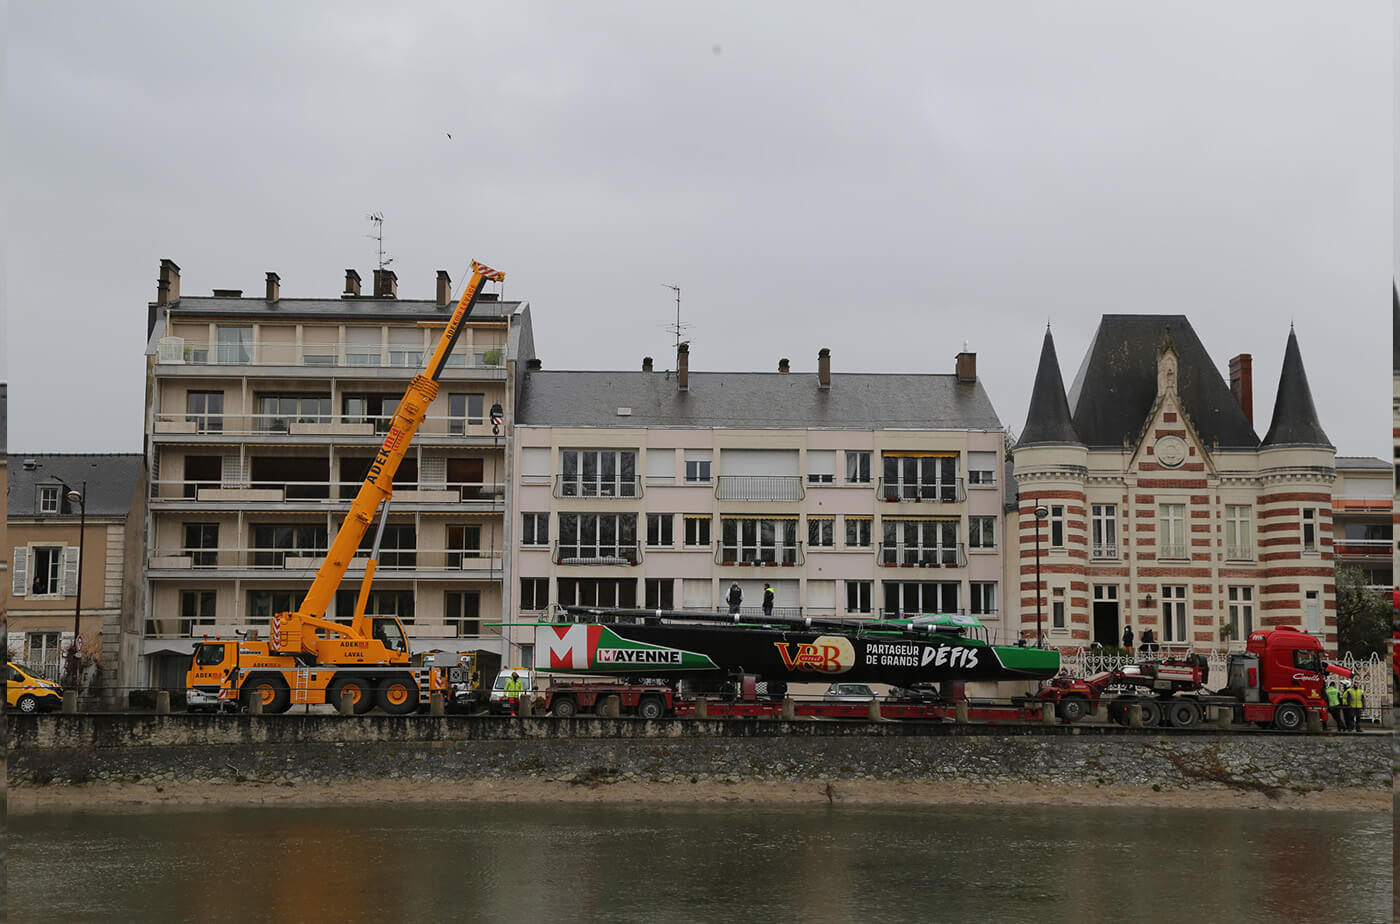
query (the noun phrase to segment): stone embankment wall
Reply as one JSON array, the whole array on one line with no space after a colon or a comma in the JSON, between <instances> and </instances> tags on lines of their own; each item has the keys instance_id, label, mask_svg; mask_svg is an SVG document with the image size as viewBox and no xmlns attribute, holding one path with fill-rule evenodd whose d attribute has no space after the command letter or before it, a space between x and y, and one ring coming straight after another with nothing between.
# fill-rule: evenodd
<instances>
[{"instance_id":1,"label":"stone embankment wall","mask_svg":"<svg viewBox=\"0 0 1400 924\"><path fill-rule=\"evenodd\" d=\"M1228 788L1275 793L1347 789L1382 790L1392 787L1392 740L1381 736L1229 734L1208 731L1167 736L1113 727L1009 727L815 721L579 719L568 720L471 717L90 715L22 716L8 715L8 783L13 786L114 781L129 782L191 781L296 783L391 779L411 781L495 780L692 782L884 780Z\"/></svg>"}]
</instances>

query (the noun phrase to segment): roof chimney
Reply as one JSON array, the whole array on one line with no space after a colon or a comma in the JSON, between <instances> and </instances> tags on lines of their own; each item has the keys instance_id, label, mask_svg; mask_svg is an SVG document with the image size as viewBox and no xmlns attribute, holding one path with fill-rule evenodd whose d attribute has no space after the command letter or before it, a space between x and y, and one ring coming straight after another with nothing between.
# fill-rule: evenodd
<instances>
[{"instance_id":1,"label":"roof chimney","mask_svg":"<svg viewBox=\"0 0 1400 924\"><path fill-rule=\"evenodd\" d=\"M677 349L677 375L679 391L688 391L688 358L689 348L688 343L680 343Z\"/></svg>"},{"instance_id":2,"label":"roof chimney","mask_svg":"<svg viewBox=\"0 0 1400 924\"><path fill-rule=\"evenodd\" d=\"M965 341L963 351L957 354L955 368L957 382L969 384L975 383L977 379L976 368L976 353L968 351Z\"/></svg>"},{"instance_id":3,"label":"roof chimney","mask_svg":"<svg viewBox=\"0 0 1400 924\"><path fill-rule=\"evenodd\" d=\"M280 298L280 278L278 274L274 272L266 272L266 289L265 300L270 303L278 302Z\"/></svg>"},{"instance_id":4,"label":"roof chimney","mask_svg":"<svg viewBox=\"0 0 1400 924\"><path fill-rule=\"evenodd\" d=\"M1252 354L1240 354L1229 361L1229 367L1230 389L1236 400L1240 405L1247 420L1253 426L1252 391Z\"/></svg>"},{"instance_id":5,"label":"roof chimney","mask_svg":"<svg viewBox=\"0 0 1400 924\"><path fill-rule=\"evenodd\" d=\"M396 273L391 270L380 268L373 271L374 289L374 297L379 298L397 298L397 292Z\"/></svg>"},{"instance_id":6,"label":"roof chimney","mask_svg":"<svg viewBox=\"0 0 1400 924\"><path fill-rule=\"evenodd\" d=\"M824 347L819 350L818 357L818 380L819 388L824 389L829 389L831 384L830 379L830 349Z\"/></svg>"},{"instance_id":7,"label":"roof chimney","mask_svg":"<svg viewBox=\"0 0 1400 924\"><path fill-rule=\"evenodd\" d=\"M438 270L436 278L436 305L443 308L449 304L451 297L451 281L449 273L445 270Z\"/></svg>"},{"instance_id":8,"label":"roof chimney","mask_svg":"<svg viewBox=\"0 0 1400 924\"><path fill-rule=\"evenodd\" d=\"M788 358L781 358L778 363L778 370L780 373L787 374L790 372L790 363Z\"/></svg>"},{"instance_id":9,"label":"roof chimney","mask_svg":"<svg viewBox=\"0 0 1400 924\"><path fill-rule=\"evenodd\" d=\"M180 268L169 258L160 261L156 304L163 306L177 303L180 299Z\"/></svg>"},{"instance_id":10,"label":"roof chimney","mask_svg":"<svg viewBox=\"0 0 1400 924\"><path fill-rule=\"evenodd\" d=\"M542 371L542 361L537 358L532 358L527 361L527 371Z\"/></svg>"},{"instance_id":11,"label":"roof chimney","mask_svg":"<svg viewBox=\"0 0 1400 924\"><path fill-rule=\"evenodd\" d=\"M642 371L647 372L653 371L653 357L649 356L644 356L642 364Z\"/></svg>"},{"instance_id":12,"label":"roof chimney","mask_svg":"<svg viewBox=\"0 0 1400 924\"><path fill-rule=\"evenodd\" d=\"M359 297L361 290L361 280L357 271L353 269L347 269L345 279L345 289L341 297Z\"/></svg>"}]
</instances>

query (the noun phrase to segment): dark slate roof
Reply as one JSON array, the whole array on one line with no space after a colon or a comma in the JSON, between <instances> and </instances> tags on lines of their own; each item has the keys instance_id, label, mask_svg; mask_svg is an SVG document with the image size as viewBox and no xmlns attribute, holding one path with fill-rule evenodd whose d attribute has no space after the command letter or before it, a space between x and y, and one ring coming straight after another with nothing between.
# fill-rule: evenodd
<instances>
[{"instance_id":1,"label":"dark slate roof","mask_svg":"<svg viewBox=\"0 0 1400 924\"><path fill-rule=\"evenodd\" d=\"M1035 444L1081 444L1072 420L1051 332L1047 327L1024 430L1017 441L1017 447Z\"/></svg>"},{"instance_id":2,"label":"dark slate roof","mask_svg":"<svg viewBox=\"0 0 1400 924\"><path fill-rule=\"evenodd\" d=\"M7 514L11 517L33 517L37 509L37 485L46 483L54 484L54 475L76 490L87 482L87 513L88 517L126 515L130 510L143 467L143 456L137 453L97 454L65 454L11 453L6 455L8 482ZM32 460L37 464L33 470L26 468L25 460ZM70 513L75 520L80 513L76 506ZM65 502L64 515L69 514Z\"/></svg>"},{"instance_id":3,"label":"dark slate roof","mask_svg":"<svg viewBox=\"0 0 1400 924\"><path fill-rule=\"evenodd\" d=\"M1333 447L1320 424L1309 386L1295 332L1290 328L1271 425L1261 445L1269 446L1290 446L1295 445Z\"/></svg>"},{"instance_id":4,"label":"dark slate roof","mask_svg":"<svg viewBox=\"0 0 1400 924\"><path fill-rule=\"evenodd\" d=\"M434 300L412 299L384 299L369 297L326 299L281 299L273 303L261 298L201 297L186 296L170 306L173 315L178 317L219 316L247 316L251 320L336 317L346 319L445 320L455 307L455 303L439 307ZM469 318L475 320L504 320L520 303L516 301L488 301L478 300ZM156 309L161 312L165 310L163 306Z\"/></svg>"},{"instance_id":5,"label":"dark slate roof","mask_svg":"<svg viewBox=\"0 0 1400 924\"><path fill-rule=\"evenodd\" d=\"M1339 470L1364 470L1391 471L1392 465L1377 457L1364 457L1336 456L1335 461L1335 467Z\"/></svg>"},{"instance_id":6,"label":"dark slate roof","mask_svg":"<svg viewBox=\"0 0 1400 924\"><path fill-rule=\"evenodd\" d=\"M981 383L959 383L954 375L874 374L832 374L830 389L818 389L816 375L805 373L691 372L688 392L679 391L674 372L637 372L536 371L525 374L516 424L608 428L681 427L877 429L888 428L1000 430L1002 426ZM629 416L618 415L618 408L631 408Z\"/></svg>"},{"instance_id":7,"label":"dark slate roof","mask_svg":"<svg viewBox=\"0 0 1400 924\"><path fill-rule=\"evenodd\" d=\"M1255 448L1260 440L1185 315L1103 315L1068 396L1076 432L1085 444L1096 447L1120 447L1125 438L1136 440L1157 397L1157 353L1168 327L1178 359L1178 390L1183 407L1200 438L1209 446L1217 442L1222 447Z\"/></svg>"}]
</instances>

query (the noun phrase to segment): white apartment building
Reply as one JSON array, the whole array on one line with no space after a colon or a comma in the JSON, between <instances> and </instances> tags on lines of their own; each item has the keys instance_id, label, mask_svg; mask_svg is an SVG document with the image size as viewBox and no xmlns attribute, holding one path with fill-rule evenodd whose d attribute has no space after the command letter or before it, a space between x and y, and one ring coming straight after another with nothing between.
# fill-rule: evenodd
<instances>
[{"instance_id":1,"label":"white apartment building","mask_svg":"<svg viewBox=\"0 0 1400 924\"><path fill-rule=\"evenodd\" d=\"M775 373L691 373L687 346L682 344L674 371L656 371L649 357L635 372L543 371L536 362L522 375L513 436L511 614L522 623L532 622L552 604L726 610L725 593L733 581L742 586L744 613L758 613L765 581L775 589L775 613L871 618L881 615L961 612L976 614L997 631L1001 602L1004 431L976 374L974 353L958 354L954 374L831 374L829 350L820 351L817 374L791 373L786 359ZM532 635L523 626L512 633L520 661L533 664Z\"/></svg>"},{"instance_id":2,"label":"white apartment building","mask_svg":"<svg viewBox=\"0 0 1400 924\"><path fill-rule=\"evenodd\" d=\"M240 290L215 289L210 296L181 296L179 266L162 260L156 300L148 310L145 452L150 481L140 653L147 683L180 687L194 639L254 627L265 631L272 613L296 609L349 507L410 379L418 372L456 305L448 272L437 272L435 299L400 299L393 271L375 270L373 292L362 294L359 273L347 269L344 292L337 298L281 298L278 274L267 273L265 293L246 298ZM368 612L397 615L407 626L414 649L499 648L505 564L506 449L513 392L507 343L513 323L529 343L529 306L482 294L441 376L440 389L398 472ZM328 616L335 619L351 612L365 567L362 561L350 570ZM493 428L492 409L498 404L504 421Z\"/></svg>"}]
</instances>

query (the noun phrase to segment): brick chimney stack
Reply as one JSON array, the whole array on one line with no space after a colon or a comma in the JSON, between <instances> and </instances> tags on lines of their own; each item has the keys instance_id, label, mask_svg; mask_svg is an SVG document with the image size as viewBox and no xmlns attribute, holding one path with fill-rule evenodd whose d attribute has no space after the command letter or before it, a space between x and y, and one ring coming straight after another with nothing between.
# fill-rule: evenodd
<instances>
[{"instance_id":1,"label":"brick chimney stack","mask_svg":"<svg viewBox=\"0 0 1400 924\"><path fill-rule=\"evenodd\" d=\"M359 297L361 293L361 279L357 271L353 269L346 269L345 284L345 289L341 297Z\"/></svg>"},{"instance_id":2,"label":"brick chimney stack","mask_svg":"<svg viewBox=\"0 0 1400 924\"><path fill-rule=\"evenodd\" d=\"M778 365L778 369L779 373L787 374L790 373L790 362L788 358L780 358Z\"/></svg>"},{"instance_id":3,"label":"brick chimney stack","mask_svg":"<svg viewBox=\"0 0 1400 924\"><path fill-rule=\"evenodd\" d=\"M451 281L449 273L445 270L438 270L436 277L436 305L440 307L444 307L448 305L451 299Z\"/></svg>"},{"instance_id":4,"label":"brick chimney stack","mask_svg":"<svg viewBox=\"0 0 1400 924\"><path fill-rule=\"evenodd\" d=\"M279 301L280 297L280 278L278 274L274 272L266 272L266 289L265 300L270 303L275 303Z\"/></svg>"},{"instance_id":5,"label":"brick chimney stack","mask_svg":"<svg viewBox=\"0 0 1400 924\"><path fill-rule=\"evenodd\" d=\"M653 372L653 357L649 356L644 356L642 364L642 371L647 372Z\"/></svg>"},{"instance_id":6,"label":"brick chimney stack","mask_svg":"<svg viewBox=\"0 0 1400 924\"><path fill-rule=\"evenodd\" d=\"M380 268L373 271L374 293L375 298L397 298L397 288L396 275L394 271Z\"/></svg>"},{"instance_id":7,"label":"brick chimney stack","mask_svg":"<svg viewBox=\"0 0 1400 924\"><path fill-rule=\"evenodd\" d=\"M963 351L957 354L955 367L957 382L969 384L975 383L977 379L976 368L976 353L968 351L966 342Z\"/></svg>"},{"instance_id":8,"label":"brick chimney stack","mask_svg":"<svg viewBox=\"0 0 1400 924\"><path fill-rule=\"evenodd\" d=\"M180 268L171 260L167 258L160 261L159 269L157 297L156 301L158 305L166 306L179 302L180 298Z\"/></svg>"},{"instance_id":9,"label":"brick chimney stack","mask_svg":"<svg viewBox=\"0 0 1400 924\"><path fill-rule=\"evenodd\" d=\"M828 389L831 387L830 374L830 349L824 347L819 350L818 357L818 384L820 389Z\"/></svg>"},{"instance_id":10,"label":"brick chimney stack","mask_svg":"<svg viewBox=\"0 0 1400 924\"><path fill-rule=\"evenodd\" d=\"M678 345L677 356L677 372L678 386L680 391L688 391L688 358L689 348L688 343L682 343Z\"/></svg>"},{"instance_id":11,"label":"brick chimney stack","mask_svg":"<svg viewBox=\"0 0 1400 924\"><path fill-rule=\"evenodd\" d=\"M1230 389L1252 427L1253 424L1252 389L1252 354L1240 354L1229 361L1229 371Z\"/></svg>"}]
</instances>

